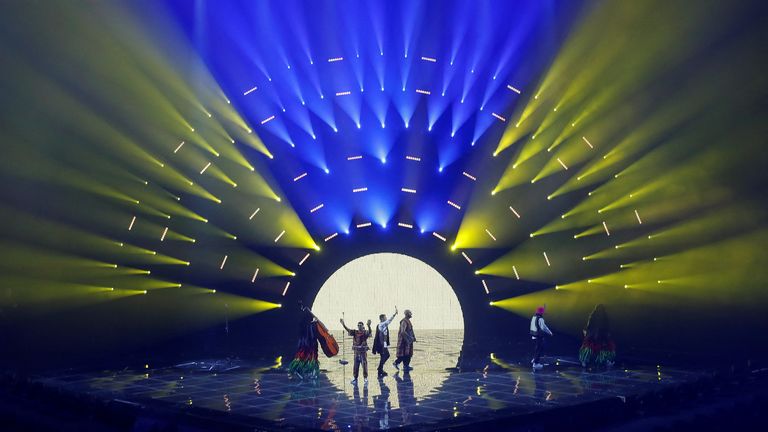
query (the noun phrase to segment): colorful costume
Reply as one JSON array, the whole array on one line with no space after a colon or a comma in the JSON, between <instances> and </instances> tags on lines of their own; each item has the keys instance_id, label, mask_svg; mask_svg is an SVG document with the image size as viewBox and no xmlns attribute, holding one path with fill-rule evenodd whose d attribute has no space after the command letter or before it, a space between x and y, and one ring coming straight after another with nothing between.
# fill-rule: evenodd
<instances>
[{"instance_id":1,"label":"colorful costume","mask_svg":"<svg viewBox=\"0 0 768 432\"><path fill-rule=\"evenodd\" d=\"M397 353L396 351L397 358L394 363L396 367L402 362L405 366L406 370L410 370L410 361L413 354L413 344L416 340L412 324L409 318L405 317L400 322L400 326L398 336Z\"/></svg>"},{"instance_id":2,"label":"colorful costume","mask_svg":"<svg viewBox=\"0 0 768 432\"><path fill-rule=\"evenodd\" d=\"M313 316L309 310L305 309L302 313L302 318L300 324L298 345L296 355L289 365L289 372L301 378L315 379L319 373L318 350L318 338L316 322Z\"/></svg>"},{"instance_id":3,"label":"colorful costume","mask_svg":"<svg viewBox=\"0 0 768 432\"><path fill-rule=\"evenodd\" d=\"M367 344L367 340L371 335L370 324L367 330L358 330L346 329L349 335L353 337L353 350L355 357L354 356L353 375L355 380L358 379L360 366L362 365L364 378L367 379L368 375L367 358L367 352L369 348Z\"/></svg>"},{"instance_id":4,"label":"colorful costume","mask_svg":"<svg viewBox=\"0 0 768 432\"><path fill-rule=\"evenodd\" d=\"M612 365L615 360L615 344L611 337L609 323L607 314L603 305L600 304L595 307L588 320L587 325L583 332L584 336L583 342L579 351L579 359L583 366L593 365L598 366Z\"/></svg>"}]
</instances>

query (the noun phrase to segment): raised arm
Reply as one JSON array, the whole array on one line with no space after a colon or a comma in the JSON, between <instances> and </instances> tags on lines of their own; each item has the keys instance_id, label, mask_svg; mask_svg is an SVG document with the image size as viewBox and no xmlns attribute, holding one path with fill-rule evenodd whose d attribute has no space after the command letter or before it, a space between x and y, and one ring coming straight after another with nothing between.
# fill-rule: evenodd
<instances>
[{"instance_id":1,"label":"raised arm","mask_svg":"<svg viewBox=\"0 0 768 432\"><path fill-rule=\"evenodd\" d=\"M346 326L344 320L342 319L344 318L340 319L340 323L341 323L345 330L345 331L350 332L350 329Z\"/></svg>"},{"instance_id":2,"label":"raised arm","mask_svg":"<svg viewBox=\"0 0 768 432\"><path fill-rule=\"evenodd\" d=\"M385 321L386 325L389 325L394 319L398 313L397 307L395 307L395 311L391 317L387 320Z\"/></svg>"},{"instance_id":3,"label":"raised arm","mask_svg":"<svg viewBox=\"0 0 768 432\"><path fill-rule=\"evenodd\" d=\"M367 330L368 336L370 336L372 334L371 325L371 319L367 320Z\"/></svg>"}]
</instances>

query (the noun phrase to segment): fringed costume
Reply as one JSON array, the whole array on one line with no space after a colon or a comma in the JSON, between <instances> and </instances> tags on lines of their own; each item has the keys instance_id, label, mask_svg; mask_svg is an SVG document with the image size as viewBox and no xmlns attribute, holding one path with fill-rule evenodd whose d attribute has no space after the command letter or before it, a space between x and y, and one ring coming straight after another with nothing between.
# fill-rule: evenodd
<instances>
[{"instance_id":1,"label":"fringed costume","mask_svg":"<svg viewBox=\"0 0 768 432\"><path fill-rule=\"evenodd\" d=\"M584 336L583 342L579 351L579 360L583 366L602 366L611 365L615 362L616 350L615 344L611 337L608 317L604 305L597 305L590 316L586 327L583 332Z\"/></svg>"},{"instance_id":2,"label":"fringed costume","mask_svg":"<svg viewBox=\"0 0 768 432\"><path fill-rule=\"evenodd\" d=\"M313 379L317 378L319 372L318 349L318 338L316 322L311 312L307 310L303 310L300 325L298 346L294 359L290 362L288 370L292 374L303 379Z\"/></svg>"}]
</instances>

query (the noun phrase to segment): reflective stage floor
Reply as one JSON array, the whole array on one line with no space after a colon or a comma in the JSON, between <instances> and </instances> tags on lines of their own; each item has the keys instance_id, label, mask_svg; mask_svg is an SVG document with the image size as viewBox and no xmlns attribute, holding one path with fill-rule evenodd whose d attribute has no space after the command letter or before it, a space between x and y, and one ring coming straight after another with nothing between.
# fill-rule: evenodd
<instances>
[{"instance_id":1,"label":"reflective stage floor","mask_svg":"<svg viewBox=\"0 0 768 432\"><path fill-rule=\"evenodd\" d=\"M504 418L604 399L632 397L699 378L701 373L656 367L619 367L601 371L584 370L564 357L548 357L550 365L539 371L532 371L528 359L522 356L482 355L471 361L462 358L463 369L456 368L460 353L461 335L448 332L421 333L412 364L415 369L408 374L394 371L391 361L387 364L388 377L377 379L374 371L379 357L369 355L370 379L369 384L350 385L352 364L340 365L337 358L321 360L322 373L319 379L312 381L291 380L282 367L289 362L277 359L244 362L207 362L155 369L109 371L42 376L36 382L74 394L86 394L104 401L117 400L132 402L146 407L159 406L185 411L203 412L226 423L268 429L376 430L409 426L419 429L467 424L491 418Z\"/></svg>"}]
</instances>

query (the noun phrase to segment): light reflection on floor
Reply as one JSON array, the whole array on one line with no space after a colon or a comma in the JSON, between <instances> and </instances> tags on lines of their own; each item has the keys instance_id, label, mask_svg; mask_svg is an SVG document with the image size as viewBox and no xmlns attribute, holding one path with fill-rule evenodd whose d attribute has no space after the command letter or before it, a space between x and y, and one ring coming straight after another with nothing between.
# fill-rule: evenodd
<instances>
[{"instance_id":1,"label":"light reflection on floor","mask_svg":"<svg viewBox=\"0 0 768 432\"><path fill-rule=\"evenodd\" d=\"M451 373L448 369L454 370L458 363L464 335L463 330L420 330L417 335L418 340L414 345L414 355L410 364L414 369L410 374L410 383L405 385L410 396L420 400L437 390ZM346 359L349 363L343 366L335 359L321 358L321 368L325 370L329 381L350 398L358 397L369 404L373 404L372 399L364 398L366 391L362 378L362 370L358 386L350 384L353 372L353 356L349 349L349 338L346 339L346 356L340 353L338 357ZM390 351L391 356L384 368L390 375L380 383L376 376L376 370L380 357L368 351L369 375L368 395L380 394L380 384L386 385L391 393L390 402L393 408L399 407L399 388L403 388L404 384L397 385L396 377L402 379L404 375L402 372L395 377L396 369L391 365L395 358L396 350L393 346ZM334 336L340 341L343 334L334 332ZM395 343L395 335L393 331L391 342Z\"/></svg>"},{"instance_id":2,"label":"light reflection on floor","mask_svg":"<svg viewBox=\"0 0 768 432\"><path fill-rule=\"evenodd\" d=\"M274 361L252 362L229 372L204 372L175 368L108 371L41 377L38 382L72 393L86 393L103 400L120 399L150 406L154 403L172 404L182 411L191 407L210 409L213 416L221 412L232 413L223 420L237 417L239 425L245 423L264 428L264 420L270 421L275 430L291 426L333 430L347 429L374 430L410 425L442 423L459 424L496 417L506 417L615 397L624 397L657 390L661 387L698 378L701 373L648 366L597 371L582 370L578 365L558 363L554 358L547 359L552 365L534 373L525 358L484 355L470 367L465 364L462 370L444 370L455 366L458 356L457 337L422 334L415 354L412 374L392 374L382 380L375 379L375 355L371 359L371 379L368 386L349 384L351 364L343 367L334 359L324 359L321 366L327 370L314 382L291 380L283 370L275 368ZM391 363L386 367L392 373Z\"/></svg>"}]
</instances>

